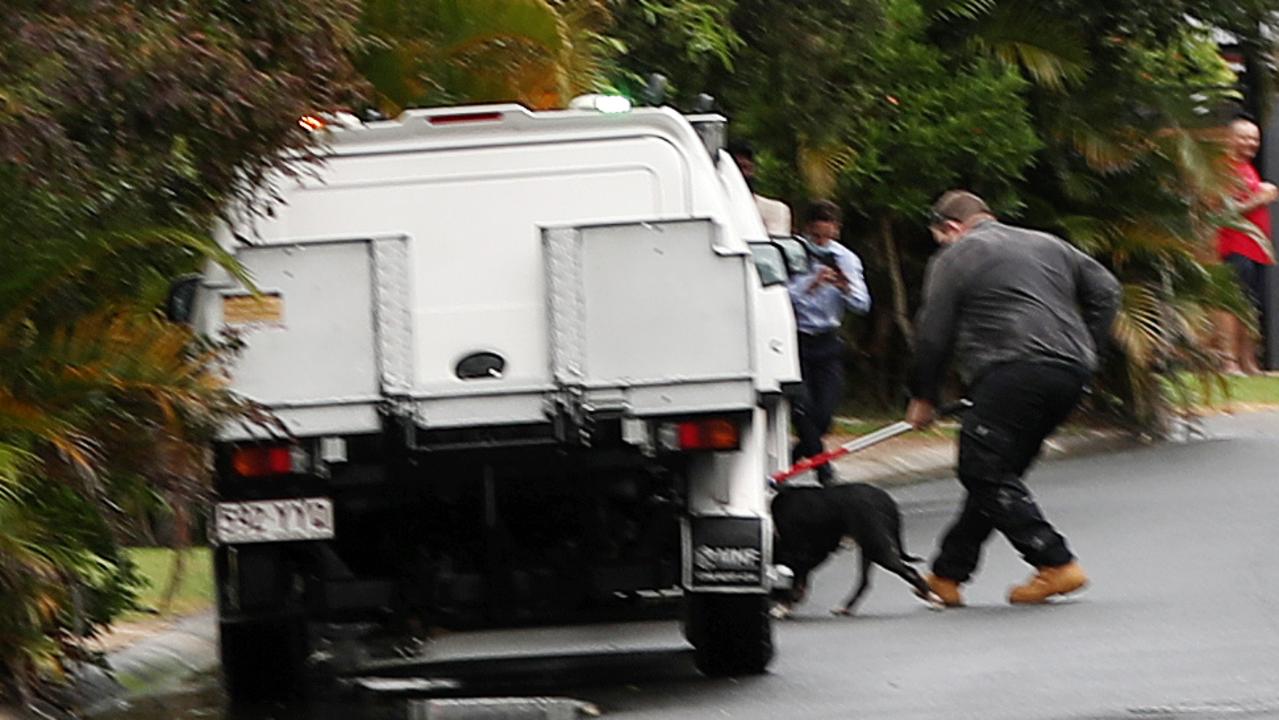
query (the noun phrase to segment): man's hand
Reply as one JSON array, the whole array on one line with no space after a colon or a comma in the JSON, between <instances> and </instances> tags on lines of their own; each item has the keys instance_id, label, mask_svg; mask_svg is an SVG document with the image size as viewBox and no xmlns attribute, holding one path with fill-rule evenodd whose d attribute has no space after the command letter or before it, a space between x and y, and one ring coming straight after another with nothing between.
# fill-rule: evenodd
<instances>
[{"instance_id":1,"label":"man's hand","mask_svg":"<svg viewBox=\"0 0 1279 720\"><path fill-rule=\"evenodd\" d=\"M918 399L912 399L908 406L906 414L905 421L909 423L917 430L925 429L933 423L936 417L936 411L934 405L929 401Z\"/></svg>"},{"instance_id":2,"label":"man's hand","mask_svg":"<svg viewBox=\"0 0 1279 720\"><path fill-rule=\"evenodd\" d=\"M1257 196L1258 200L1263 204L1269 204L1279 200L1279 188L1274 184L1267 182L1263 182L1260 186Z\"/></svg>"},{"instance_id":3,"label":"man's hand","mask_svg":"<svg viewBox=\"0 0 1279 720\"><path fill-rule=\"evenodd\" d=\"M809 285L808 292L813 292L823 285L837 283L839 277L839 273L827 266L823 265L817 269L813 279Z\"/></svg>"},{"instance_id":4,"label":"man's hand","mask_svg":"<svg viewBox=\"0 0 1279 720\"><path fill-rule=\"evenodd\" d=\"M843 272L836 270L832 270L834 277L831 283L842 293L848 293L851 287L851 283L848 277Z\"/></svg>"}]
</instances>

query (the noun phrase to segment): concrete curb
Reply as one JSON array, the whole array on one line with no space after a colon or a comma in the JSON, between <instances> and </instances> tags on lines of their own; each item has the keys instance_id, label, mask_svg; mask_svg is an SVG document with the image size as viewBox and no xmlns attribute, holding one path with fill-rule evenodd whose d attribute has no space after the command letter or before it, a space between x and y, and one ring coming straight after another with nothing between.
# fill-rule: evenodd
<instances>
[{"instance_id":1,"label":"concrete curb","mask_svg":"<svg viewBox=\"0 0 1279 720\"><path fill-rule=\"evenodd\" d=\"M863 482L886 487L907 485L912 483L949 478L953 475L956 458L956 443L952 441L932 444L882 458L865 458L853 455L834 462L841 482ZM1044 459L1081 456L1136 447L1143 444L1130 433L1114 430L1080 430L1054 436L1045 443Z\"/></svg>"}]
</instances>

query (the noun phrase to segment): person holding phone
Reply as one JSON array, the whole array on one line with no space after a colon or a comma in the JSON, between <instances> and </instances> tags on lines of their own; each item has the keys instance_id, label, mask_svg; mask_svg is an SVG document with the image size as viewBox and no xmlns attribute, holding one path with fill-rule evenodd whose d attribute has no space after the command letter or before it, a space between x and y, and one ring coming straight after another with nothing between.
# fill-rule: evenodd
<instances>
[{"instance_id":1,"label":"person holding phone","mask_svg":"<svg viewBox=\"0 0 1279 720\"><path fill-rule=\"evenodd\" d=\"M793 276L788 286L796 318L803 389L802 398L797 402L793 415L798 441L792 452L793 462L823 452L823 436L827 433L844 390L843 347L839 332L846 312L864 314L870 311L871 298L864 280L862 263L858 256L839 242L842 216L838 207L829 201L819 200L810 204L805 213L803 239L810 244L813 259L808 272ZM828 463L817 470L818 480L824 485L834 481L833 471Z\"/></svg>"}]
</instances>

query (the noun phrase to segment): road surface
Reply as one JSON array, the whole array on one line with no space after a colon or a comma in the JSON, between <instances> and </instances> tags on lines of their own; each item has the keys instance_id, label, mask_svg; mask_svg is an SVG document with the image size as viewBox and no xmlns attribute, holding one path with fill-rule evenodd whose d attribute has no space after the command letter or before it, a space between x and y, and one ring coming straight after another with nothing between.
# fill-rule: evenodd
<instances>
[{"instance_id":1,"label":"road surface","mask_svg":"<svg viewBox=\"0 0 1279 720\"><path fill-rule=\"evenodd\" d=\"M880 570L857 618L834 618L826 612L853 583L854 555L839 555L815 576L814 595L793 620L777 625L778 659L766 677L710 681L696 676L685 654L591 673L592 668L529 682L520 692L580 697L598 704L609 718L768 718L1054 720L1279 718L1279 413L1213 420L1209 439L1048 463L1032 471L1031 484L1051 520L1066 534L1094 582L1080 598L1044 607L1011 607L1004 602L1006 589L1029 573L1002 538L993 539L978 577L965 591L970 607L933 613L914 599L900 580ZM178 695L139 702L108 715L115 720L166 718L252 718L405 717L403 704L360 700L231 712L207 679ZM908 550L927 555L959 499L957 483L944 481L893 490L905 511Z\"/></svg>"}]
</instances>

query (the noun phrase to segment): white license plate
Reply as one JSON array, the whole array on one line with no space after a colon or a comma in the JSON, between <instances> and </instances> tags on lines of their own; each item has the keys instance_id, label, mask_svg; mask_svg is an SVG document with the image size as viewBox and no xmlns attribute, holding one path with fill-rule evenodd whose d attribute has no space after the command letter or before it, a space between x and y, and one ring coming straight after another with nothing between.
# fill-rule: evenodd
<instances>
[{"instance_id":1,"label":"white license plate","mask_svg":"<svg viewBox=\"0 0 1279 720\"><path fill-rule=\"evenodd\" d=\"M217 542L227 544L329 539L335 536L332 501L327 498L298 498L292 499L234 503L218 503L215 508L214 534Z\"/></svg>"}]
</instances>

